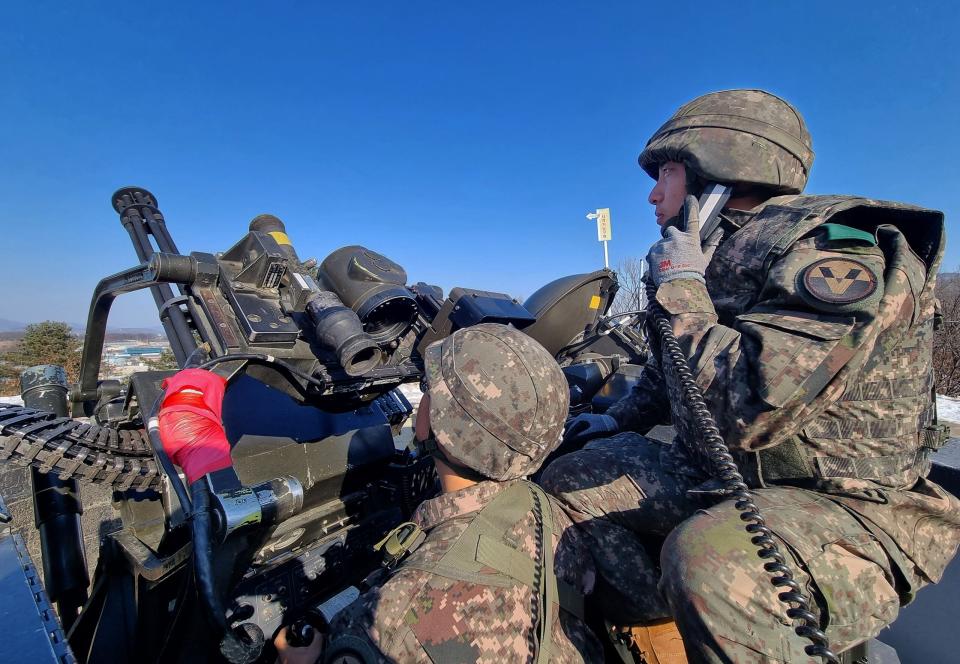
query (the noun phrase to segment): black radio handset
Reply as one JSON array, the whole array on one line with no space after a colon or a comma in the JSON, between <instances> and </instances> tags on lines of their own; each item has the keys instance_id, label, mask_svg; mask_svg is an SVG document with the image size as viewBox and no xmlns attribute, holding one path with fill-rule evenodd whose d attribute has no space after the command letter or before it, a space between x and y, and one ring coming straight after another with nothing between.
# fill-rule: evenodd
<instances>
[{"instance_id":1,"label":"black radio handset","mask_svg":"<svg viewBox=\"0 0 960 664\"><path fill-rule=\"evenodd\" d=\"M711 183L706 185L699 199L700 238L701 243L707 239L720 222L720 212L726 204L730 197L732 189L730 186L717 183Z\"/></svg>"},{"instance_id":2,"label":"black radio handset","mask_svg":"<svg viewBox=\"0 0 960 664\"><path fill-rule=\"evenodd\" d=\"M701 242L705 240L716 228L720 220L719 214L730 198L731 187L717 183L707 184L698 200L699 206L700 232ZM665 232L668 227L675 227L686 233L688 214L684 203L677 215L667 220L661 228L661 237Z\"/></svg>"}]
</instances>

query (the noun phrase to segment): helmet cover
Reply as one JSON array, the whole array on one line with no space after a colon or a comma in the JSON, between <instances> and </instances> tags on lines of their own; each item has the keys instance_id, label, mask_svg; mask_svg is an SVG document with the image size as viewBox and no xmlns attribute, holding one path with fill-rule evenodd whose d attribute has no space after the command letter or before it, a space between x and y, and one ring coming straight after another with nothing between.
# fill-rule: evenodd
<instances>
[{"instance_id":1,"label":"helmet cover","mask_svg":"<svg viewBox=\"0 0 960 664\"><path fill-rule=\"evenodd\" d=\"M424 358L427 387L430 397L430 423L437 446L450 461L470 469L487 478L500 481L523 477L535 472L560 441L569 405L569 390L567 382L557 362L537 341L517 330L500 324L485 323L461 329L428 347Z\"/></svg>"},{"instance_id":2,"label":"helmet cover","mask_svg":"<svg viewBox=\"0 0 960 664\"><path fill-rule=\"evenodd\" d=\"M796 194L802 191L807 181L814 157L810 135L802 116L791 104L772 94L761 90L740 89L709 93L683 105L649 140L638 159L641 166L652 178L657 179L659 166L666 161L684 162L685 166L706 181L727 184L747 184L765 187L777 194Z\"/></svg>"}]
</instances>

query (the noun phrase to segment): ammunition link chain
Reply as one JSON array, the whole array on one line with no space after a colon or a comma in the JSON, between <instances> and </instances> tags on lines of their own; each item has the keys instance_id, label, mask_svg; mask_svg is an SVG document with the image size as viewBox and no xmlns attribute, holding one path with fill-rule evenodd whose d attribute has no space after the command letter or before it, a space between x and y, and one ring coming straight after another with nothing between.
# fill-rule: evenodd
<instances>
[{"instance_id":1,"label":"ammunition link chain","mask_svg":"<svg viewBox=\"0 0 960 664\"><path fill-rule=\"evenodd\" d=\"M661 344L661 350L680 385L683 401L692 414L698 439L711 463L715 477L723 483L726 493L735 499L735 505L757 551L758 556L765 561L762 568L772 576L771 582L774 586L788 590L778 594L779 600L786 605L786 615L796 623L793 629L797 635L811 642L805 649L806 654L832 664L839 664L840 660L830 649L828 637L820 628L818 617L812 611L812 602L796 579L764 519L721 434L689 367L687 360L673 331L667 313L657 302L655 289L647 283L648 307Z\"/></svg>"},{"instance_id":2,"label":"ammunition link chain","mask_svg":"<svg viewBox=\"0 0 960 664\"><path fill-rule=\"evenodd\" d=\"M0 461L13 460L24 465L30 465L45 473L56 472L60 479L71 479L108 485L119 491L160 489L161 477L152 448L144 430L122 430L58 416L49 412L8 404L0 404Z\"/></svg>"}]
</instances>

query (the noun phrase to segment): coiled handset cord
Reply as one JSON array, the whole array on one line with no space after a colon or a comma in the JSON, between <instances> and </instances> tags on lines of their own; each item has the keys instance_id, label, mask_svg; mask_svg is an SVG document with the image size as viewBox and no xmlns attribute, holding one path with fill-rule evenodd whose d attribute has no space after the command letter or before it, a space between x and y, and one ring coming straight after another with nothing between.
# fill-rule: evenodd
<instances>
[{"instance_id":1,"label":"coiled handset cord","mask_svg":"<svg viewBox=\"0 0 960 664\"><path fill-rule=\"evenodd\" d=\"M811 610L811 600L804 592L790 568L750 491L706 404L702 391L695 381L679 342L673 332L668 314L656 300L656 287L649 280L646 285L648 316L659 338L662 354L680 386L682 399L693 417L697 440L710 462L715 478L722 482L725 493L735 499L735 504L760 558L764 560L763 569L772 575L771 582L775 587L788 589L778 594L778 598L787 608L786 614L792 620L800 622L793 627L796 634L809 640L811 644L804 649L807 654L832 664L839 664L840 660L830 649L828 638L820 628L818 618Z\"/></svg>"}]
</instances>

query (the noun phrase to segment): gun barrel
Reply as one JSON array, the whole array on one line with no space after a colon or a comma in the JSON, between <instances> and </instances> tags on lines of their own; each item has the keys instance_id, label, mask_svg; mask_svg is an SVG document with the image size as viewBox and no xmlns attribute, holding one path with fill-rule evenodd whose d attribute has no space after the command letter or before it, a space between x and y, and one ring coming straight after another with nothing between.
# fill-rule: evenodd
<instances>
[{"instance_id":1,"label":"gun barrel","mask_svg":"<svg viewBox=\"0 0 960 664\"><path fill-rule=\"evenodd\" d=\"M130 236L137 258L143 263L149 262L156 252L150 239L152 235L161 253L180 254L166 227L164 218L157 206L156 198L147 190L139 187L124 187L112 195L113 206L120 216L121 222ZM197 347L189 322L178 306L170 306L176 297L170 285L158 284L150 287L165 332L171 345L171 349L179 365L184 365L188 357Z\"/></svg>"}]
</instances>

